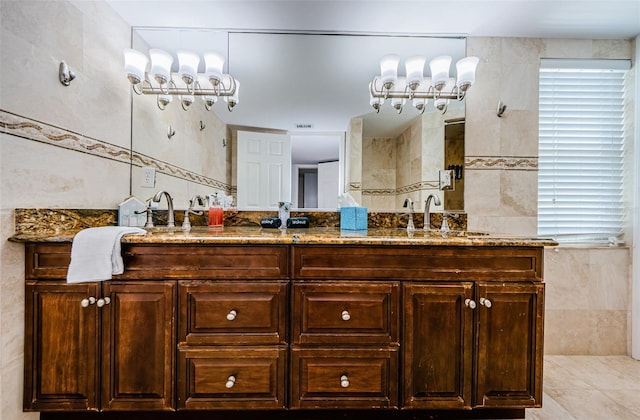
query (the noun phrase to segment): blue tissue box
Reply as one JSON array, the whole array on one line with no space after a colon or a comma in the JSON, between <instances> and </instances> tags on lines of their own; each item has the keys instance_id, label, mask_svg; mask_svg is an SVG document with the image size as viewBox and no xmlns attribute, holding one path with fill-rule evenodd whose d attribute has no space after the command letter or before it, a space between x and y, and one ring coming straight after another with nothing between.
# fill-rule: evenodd
<instances>
[{"instance_id":1,"label":"blue tissue box","mask_svg":"<svg viewBox=\"0 0 640 420\"><path fill-rule=\"evenodd\" d=\"M368 222L367 207L341 207L340 210L340 226L342 230L366 230L368 226Z\"/></svg>"}]
</instances>

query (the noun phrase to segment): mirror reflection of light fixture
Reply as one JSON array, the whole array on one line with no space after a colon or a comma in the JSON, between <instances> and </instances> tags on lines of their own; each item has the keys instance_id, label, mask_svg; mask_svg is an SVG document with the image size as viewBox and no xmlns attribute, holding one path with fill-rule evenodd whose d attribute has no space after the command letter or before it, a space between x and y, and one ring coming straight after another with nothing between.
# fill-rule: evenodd
<instances>
[{"instance_id":1,"label":"mirror reflection of light fixture","mask_svg":"<svg viewBox=\"0 0 640 420\"><path fill-rule=\"evenodd\" d=\"M460 59L456 64L457 78L450 78L449 74L452 58L448 56L440 56L432 59L429 64L431 77L425 77L423 73L426 58L422 56L410 57L405 62L406 76L397 76L397 70L400 59L397 55L391 54L383 57L380 62L380 76L376 76L369 85L370 99L370 104L378 113L386 99L390 99L392 107L399 113L403 110L406 101L410 100L413 106L421 113L425 111L428 100L433 99L435 108L444 114L447 110L449 100L454 99L460 101L464 99L467 91L475 82L475 74L479 58L470 56Z\"/></svg>"},{"instance_id":2,"label":"mirror reflection of light fixture","mask_svg":"<svg viewBox=\"0 0 640 420\"><path fill-rule=\"evenodd\" d=\"M205 69L205 74L196 73L201 59L196 53L183 50L177 51L178 61L178 72L172 74L173 56L167 52L159 49L151 48L149 52L150 60L141 52L131 49L124 49L125 63L124 67L125 73L132 86L132 90L137 94L157 94L157 104L159 109L163 110L171 102L174 95L178 95L183 109L187 110L194 101L194 96L199 96L203 98L206 110L210 110L220 96L224 98L230 112L239 102L239 82L229 74L223 74L224 59L220 54L210 52L204 53Z\"/></svg>"}]
</instances>

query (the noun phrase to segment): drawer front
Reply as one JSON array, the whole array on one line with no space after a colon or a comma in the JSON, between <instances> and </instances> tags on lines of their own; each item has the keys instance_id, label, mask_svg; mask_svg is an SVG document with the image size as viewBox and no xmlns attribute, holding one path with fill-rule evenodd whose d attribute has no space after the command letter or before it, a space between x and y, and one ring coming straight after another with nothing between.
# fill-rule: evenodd
<instances>
[{"instance_id":1,"label":"drawer front","mask_svg":"<svg viewBox=\"0 0 640 420\"><path fill-rule=\"evenodd\" d=\"M37 243L35 244L27 244L25 247L25 275L26 279L53 279L65 280L71 257L71 243Z\"/></svg>"},{"instance_id":2,"label":"drawer front","mask_svg":"<svg viewBox=\"0 0 640 420\"><path fill-rule=\"evenodd\" d=\"M285 245L280 246L230 245L188 244L171 245L164 244L123 244L122 251L126 269L123 278L164 279L269 279L275 280L289 278L289 248Z\"/></svg>"},{"instance_id":3,"label":"drawer front","mask_svg":"<svg viewBox=\"0 0 640 420\"><path fill-rule=\"evenodd\" d=\"M406 279L420 281L439 280L542 281L543 275L542 266L543 248L523 247L451 246L340 246L339 250L331 246L308 246L293 246L292 253L293 279L334 279L338 280L379 279Z\"/></svg>"},{"instance_id":4,"label":"drawer front","mask_svg":"<svg viewBox=\"0 0 640 420\"><path fill-rule=\"evenodd\" d=\"M205 347L193 348L183 347L179 349L178 386L178 409L232 409L249 408L272 409L285 407L285 368L287 364L286 347L264 347Z\"/></svg>"},{"instance_id":5,"label":"drawer front","mask_svg":"<svg viewBox=\"0 0 640 420\"><path fill-rule=\"evenodd\" d=\"M179 291L180 297L179 341L192 345L233 345L256 344L286 344L286 324L288 293L288 282L224 282L186 281L180 283Z\"/></svg>"},{"instance_id":6,"label":"drawer front","mask_svg":"<svg viewBox=\"0 0 640 420\"><path fill-rule=\"evenodd\" d=\"M399 320L398 312L399 286L397 282L342 283L301 283L294 282L292 291L293 297L293 309L292 342L298 344L379 344L386 345L398 343Z\"/></svg>"},{"instance_id":7,"label":"drawer front","mask_svg":"<svg viewBox=\"0 0 640 420\"><path fill-rule=\"evenodd\" d=\"M398 359L397 348L377 349L295 349L291 350L292 364L291 408L396 408L398 404Z\"/></svg>"}]
</instances>

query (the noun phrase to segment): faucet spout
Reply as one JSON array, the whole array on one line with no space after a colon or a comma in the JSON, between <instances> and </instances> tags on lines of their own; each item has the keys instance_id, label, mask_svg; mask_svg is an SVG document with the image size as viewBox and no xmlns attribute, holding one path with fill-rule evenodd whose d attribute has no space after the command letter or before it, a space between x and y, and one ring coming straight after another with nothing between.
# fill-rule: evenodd
<instances>
[{"instance_id":1,"label":"faucet spout","mask_svg":"<svg viewBox=\"0 0 640 420\"><path fill-rule=\"evenodd\" d=\"M167 227L175 227L173 200L171 196L168 192L164 191L158 191L151 200L154 202L159 203L163 195L165 196L167 202L168 212L167 223Z\"/></svg>"},{"instance_id":2,"label":"faucet spout","mask_svg":"<svg viewBox=\"0 0 640 420\"><path fill-rule=\"evenodd\" d=\"M435 205L441 205L441 201L438 196L434 194L430 194L427 198L424 209L424 224L423 229L425 230L429 230L430 228L430 208L432 200Z\"/></svg>"}]
</instances>

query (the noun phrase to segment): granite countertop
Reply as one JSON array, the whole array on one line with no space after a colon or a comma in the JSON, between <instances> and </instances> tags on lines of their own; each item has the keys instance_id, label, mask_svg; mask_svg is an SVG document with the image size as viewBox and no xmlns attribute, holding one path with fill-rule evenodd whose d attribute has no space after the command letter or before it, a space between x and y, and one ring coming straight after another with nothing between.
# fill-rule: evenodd
<instances>
[{"instance_id":1,"label":"granite countertop","mask_svg":"<svg viewBox=\"0 0 640 420\"><path fill-rule=\"evenodd\" d=\"M424 231L420 229L409 235L406 229L382 228L371 228L365 231L345 231L335 227L319 227L304 229L266 229L252 226L248 227L234 226L219 228L196 226L186 233L180 228L172 228L160 227L148 229L147 235L124 235L121 243L168 244L303 244L328 245L406 245L453 246L529 246L540 247L558 245L554 241L547 239L506 235L487 234L482 232L449 231L446 235L439 231ZM15 242L72 242L75 232L60 232L58 233L18 233L9 239Z\"/></svg>"}]
</instances>

